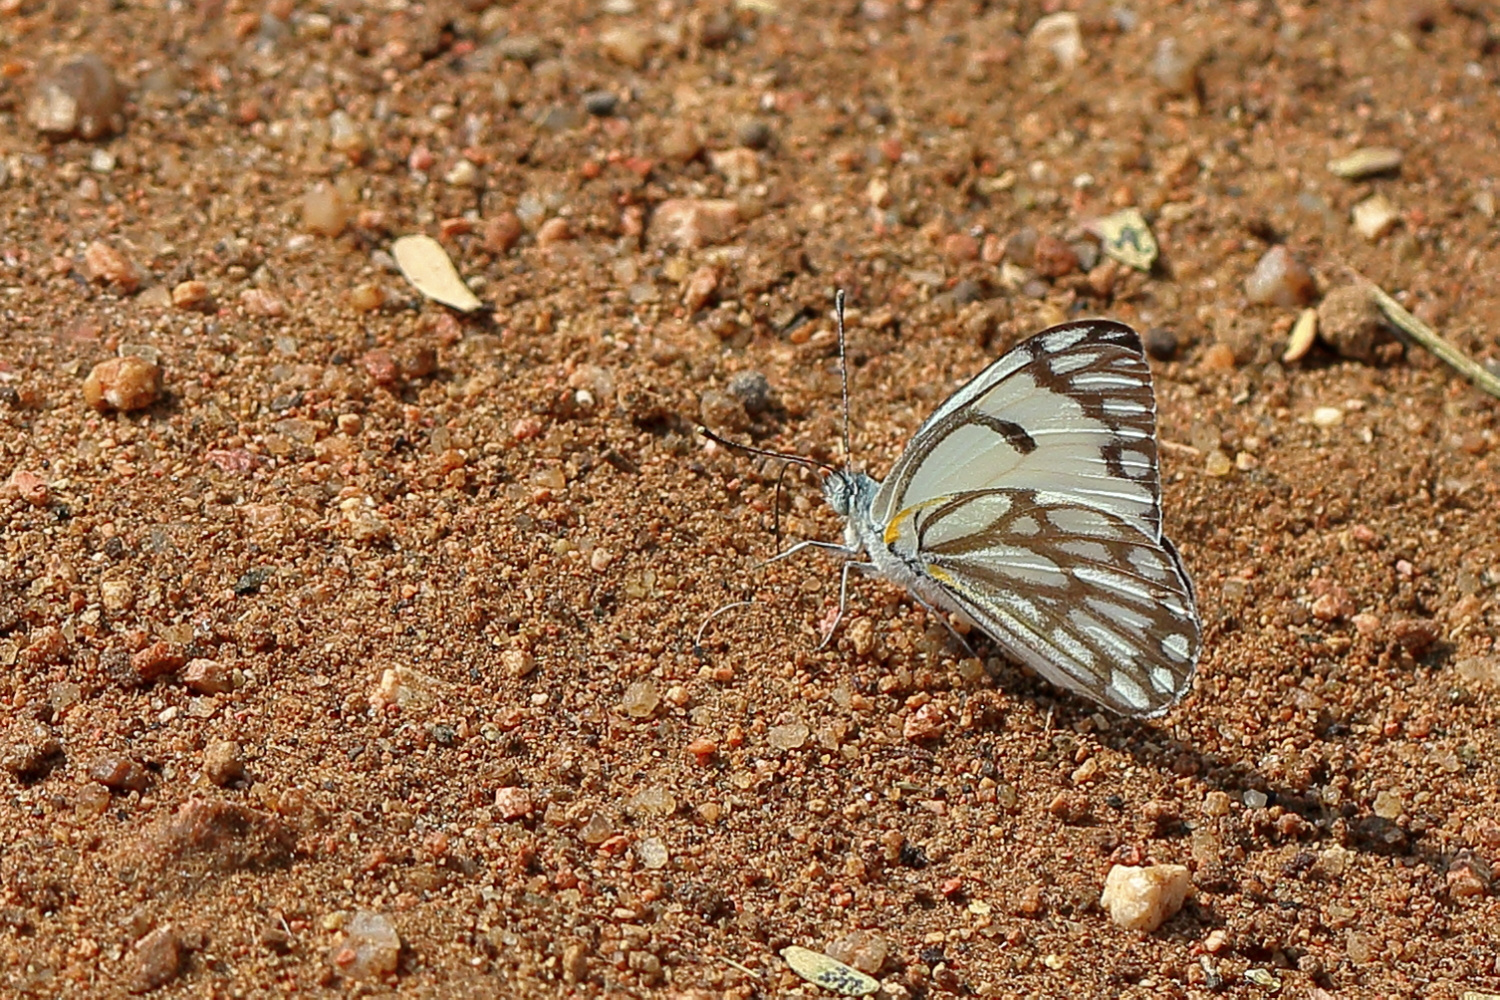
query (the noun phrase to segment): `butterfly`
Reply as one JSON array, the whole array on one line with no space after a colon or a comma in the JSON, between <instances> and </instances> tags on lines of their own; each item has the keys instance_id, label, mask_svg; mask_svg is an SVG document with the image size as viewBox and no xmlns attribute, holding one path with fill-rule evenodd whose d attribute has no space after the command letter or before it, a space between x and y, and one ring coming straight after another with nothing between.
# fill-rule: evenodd
<instances>
[{"instance_id":1,"label":"butterfly","mask_svg":"<svg viewBox=\"0 0 1500 1000\"><path fill-rule=\"evenodd\" d=\"M846 521L842 545L814 540L790 547L778 559L812 545L845 557L840 604L850 568L862 569L901 584L927 606L960 614L979 626L1008 656L1030 667L1053 684L1129 717L1154 717L1166 711L1190 690L1202 641L1193 585L1176 549L1163 534L1152 378L1138 333L1121 322L1087 319L1050 327L1022 342L956 391L919 427L883 482L852 469L821 465L825 500ZM848 455L848 391L845 382L845 451ZM842 355L842 292L836 306Z\"/></svg>"}]
</instances>

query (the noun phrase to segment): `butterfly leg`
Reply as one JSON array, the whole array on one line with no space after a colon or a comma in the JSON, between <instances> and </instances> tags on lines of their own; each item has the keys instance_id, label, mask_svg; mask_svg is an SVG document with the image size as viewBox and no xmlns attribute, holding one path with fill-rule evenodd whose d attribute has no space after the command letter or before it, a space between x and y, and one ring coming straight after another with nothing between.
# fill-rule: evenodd
<instances>
[{"instance_id":1,"label":"butterfly leg","mask_svg":"<svg viewBox=\"0 0 1500 1000\"><path fill-rule=\"evenodd\" d=\"M831 641L843 616L846 605L847 589L847 584L849 573L852 569L859 569L866 572L879 571L874 563L846 561L842 564L838 608L834 621L815 650L823 650ZM848 550L841 547L832 546L847 554Z\"/></svg>"},{"instance_id":2,"label":"butterfly leg","mask_svg":"<svg viewBox=\"0 0 1500 1000\"><path fill-rule=\"evenodd\" d=\"M860 554L860 550L835 543L813 540L806 540L793 545L788 549L758 564L757 568L762 568L771 564L787 558L807 548L815 548L835 553L847 558L851 558Z\"/></svg>"},{"instance_id":3,"label":"butterfly leg","mask_svg":"<svg viewBox=\"0 0 1500 1000\"><path fill-rule=\"evenodd\" d=\"M930 603L921 595L909 589L908 593L932 615L936 617L947 629L952 637L959 643L971 658L981 659L967 639L955 629L949 619L948 615L939 608Z\"/></svg>"}]
</instances>

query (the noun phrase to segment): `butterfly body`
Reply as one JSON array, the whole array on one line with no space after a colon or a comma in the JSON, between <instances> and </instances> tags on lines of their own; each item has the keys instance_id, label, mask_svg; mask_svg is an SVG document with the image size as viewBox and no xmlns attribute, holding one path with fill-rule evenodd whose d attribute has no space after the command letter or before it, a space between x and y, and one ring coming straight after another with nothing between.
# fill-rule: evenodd
<instances>
[{"instance_id":1,"label":"butterfly body","mask_svg":"<svg viewBox=\"0 0 1500 1000\"><path fill-rule=\"evenodd\" d=\"M1148 717L1167 711L1191 686L1201 640L1193 586L1173 545L1162 535L1153 388L1139 337L1129 326L1106 320L1086 320L1046 329L1004 355L944 402L920 428L883 482L853 471L833 472L825 481L825 498L846 521L842 551L851 558L866 553L869 567L934 606L962 614L979 626L1009 654L1053 682L1125 715Z\"/></svg>"}]
</instances>

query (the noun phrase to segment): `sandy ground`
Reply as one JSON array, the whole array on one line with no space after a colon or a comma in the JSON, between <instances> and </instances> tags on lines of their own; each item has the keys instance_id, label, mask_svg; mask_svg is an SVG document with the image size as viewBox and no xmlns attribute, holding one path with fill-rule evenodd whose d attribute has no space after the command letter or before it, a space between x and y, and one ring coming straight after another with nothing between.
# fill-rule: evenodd
<instances>
[{"instance_id":1,"label":"sandy ground","mask_svg":"<svg viewBox=\"0 0 1500 1000\"><path fill-rule=\"evenodd\" d=\"M0 740L0 992L8 996L260 996L357 990L437 996L820 996L779 958L797 944L872 972L887 996L1457 996L1500 989L1492 866L1500 862L1497 403L1419 350L1315 347L1299 361L1280 361L1297 310L1362 272L1479 360L1500 359L1496 180L1500 27L1479 3L1087 3L1074 47L1053 3L516 3L55 4L0 2ZM835 643L813 648L837 601L835 565L816 552L769 566L776 466L703 445L698 423L761 445L837 461L840 424L830 304L835 287L850 294L855 461L880 476L922 418L953 388L1025 335L1073 315L1109 315L1151 333L1159 399L1167 525L1198 585L1206 640L1195 691L1160 721L1111 718L1001 659L965 663L941 624L886 582L858 581ZM1193 895L1158 931L1118 928L1099 900L1113 865L1185 864ZM392 239L436 235L485 305L466 315L423 299L392 266ZM89 52L120 82L123 104L95 86L85 121L60 126L35 105L70 58ZM1125 206L1142 211L1163 250L1149 275L1101 259L1086 223ZM839 534L810 477L790 476L782 540ZM1310 268L1251 303L1245 281L1276 245ZM1337 177L1328 161L1367 146L1398 149L1401 162L1369 177ZM1362 235L1350 211L1378 195L1390 216Z\"/></svg>"}]
</instances>

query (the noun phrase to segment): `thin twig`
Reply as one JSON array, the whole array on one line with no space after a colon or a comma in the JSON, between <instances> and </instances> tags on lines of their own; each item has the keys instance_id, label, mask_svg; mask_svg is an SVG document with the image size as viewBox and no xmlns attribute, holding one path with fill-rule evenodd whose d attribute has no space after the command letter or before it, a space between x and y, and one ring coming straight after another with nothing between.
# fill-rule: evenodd
<instances>
[{"instance_id":1,"label":"thin twig","mask_svg":"<svg viewBox=\"0 0 1500 1000\"><path fill-rule=\"evenodd\" d=\"M738 962L724 956L720 956L720 960L726 964L743 972L755 979L764 981L764 977L759 973Z\"/></svg>"},{"instance_id":2,"label":"thin twig","mask_svg":"<svg viewBox=\"0 0 1500 1000\"><path fill-rule=\"evenodd\" d=\"M1375 302L1387 319L1404 333L1468 379L1482 390L1500 399L1500 378L1470 358L1459 349L1445 340L1435 331L1410 313L1398 302L1372 281L1350 267L1352 272L1368 289Z\"/></svg>"}]
</instances>

